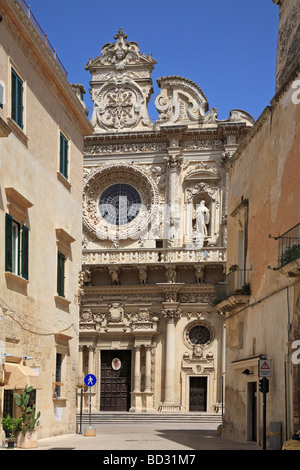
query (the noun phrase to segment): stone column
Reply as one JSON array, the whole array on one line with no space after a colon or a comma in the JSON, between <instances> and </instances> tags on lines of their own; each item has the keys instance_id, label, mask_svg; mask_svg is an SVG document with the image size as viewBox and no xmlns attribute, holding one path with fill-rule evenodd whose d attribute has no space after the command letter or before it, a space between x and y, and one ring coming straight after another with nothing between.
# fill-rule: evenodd
<instances>
[{"instance_id":1,"label":"stone column","mask_svg":"<svg viewBox=\"0 0 300 470\"><path fill-rule=\"evenodd\" d=\"M88 346L89 353L88 362L88 373L90 374L94 374L94 347L90 346Z\"/></svg>"},{"instance_id":2,"label":"stone column","mask_svg":"<svg viewBox=\"0 0 300 470\"><path fill-rule=\"evenodd\" d=\"M145 383L145 392L151 392L151 346L146 346L146 364Z\"/></svg>"},{"instance_id":3,"label":"stone column","mask_svg":"<svg viewBox=\"0 0 300 470\"><path fill-rule=\"evenodd\" d=\"M147 345L145 346L146 352L146 357L145 378L145 388L144 392L145 400L145 412L153 410L153 393L151 390L151 355L152 347L151 345Z\"/></svg>"},{"instance_id":4,"label":"stone column","mask_svg":"<svg viewBox=\"0 0 300 470\"><path fill-rule=\"evenodd\" d=\"M168 199L170 219L170 224L168 237L170 246L178 246L180 242L181 232L181 210L179 210L180 199L181 195L179 191L180 172L183 161L183 157L180 153L180 148L176 146L169 149L170 153L165 157L165 161L167 165L168 169Z\"/></svg>"},{"instance_id":5,"label":"stone column","mask_svg":"<svg viewBox=\"0 0 300 470\"><path fill-rule=\"evenodd\" d=\"M134 374L134 390L132 393L132 406L130 410L130 411L135 412L141 412L142 410L142 403L141 382L141 358L140 360L141 346L139 345L135 345L135 353Z\"/></svg>"},{"instance_id":6,"label":"stone column","mask_svg":"<svg viewBox=\"0 0 300 470\"><path fill-rule=\"evenodd\" d=\"M163 314L166 320L166 343L165 366L165 392L164 403L162 404L161 411L180 411L180 403L176 399L176 386L178 381L176 379L176 344L175 323L181 312L175 304L176 303L172 303L172 306L168 306L164 311L163 309Z\"/></svg>"},{"instance_id":7,"label":"stone column","mask_svg":"<svg viewBox=\"0 0 300 470\"><path fill-rule=\"evenodd\" d=\"M141 390L141 380L140 361L140 351L141 347L139 346L135 346L135 364L134 383L134 392L140 392Z\"/></svg>"},{"instance_id":8,"label":"stone column","mask_svg":"<svg viewBox=\"0 0 300 470\"><path fill-rule=\"evenodd\" d=\"M78 379L81 380L84 378L83 365L83 350L84 346L80 345L79 347L78 364Z\"/></svg>"}]
</instances>

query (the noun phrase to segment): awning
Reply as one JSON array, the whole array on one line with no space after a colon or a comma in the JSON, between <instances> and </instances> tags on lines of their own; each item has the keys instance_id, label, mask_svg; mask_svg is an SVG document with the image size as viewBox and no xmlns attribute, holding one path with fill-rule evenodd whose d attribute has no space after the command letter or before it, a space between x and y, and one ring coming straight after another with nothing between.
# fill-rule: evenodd
<instances>
[{"instance_id":1,"label":"awning","mask_svg":"<svg viewBox=\"0 0 300 470\"><path fill-rule=\"evenodd\" d=\"M9 363L5 363L4 368L5 376L8 381L4 388L7 390L11 390L15 388L18 389L23 389L27 386L31 386L35 389L41 389L40 382L40 378L32 368L25 366L21 364Z\"/></svg>"}]
</instances>

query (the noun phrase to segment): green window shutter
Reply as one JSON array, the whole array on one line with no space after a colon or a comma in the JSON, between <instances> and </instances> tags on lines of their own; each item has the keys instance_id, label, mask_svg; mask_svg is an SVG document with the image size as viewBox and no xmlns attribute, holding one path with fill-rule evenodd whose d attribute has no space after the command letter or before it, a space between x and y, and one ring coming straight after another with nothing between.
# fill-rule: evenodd
<instances>
[{"instance_id":1,"label":"green window shutter","mask_svg":"<svg viewBox=\"0 0 300 470\"><path fill-rule=\"evenodd\" d=\"M19 127L23 129L23 82L14 70L12 68L11 73L11 116L12 120L16 122L19 126Z\"/></svg>"},{"instance_id":2,"label":"green window shutter","mask_svg":"<svg viewBox=\"0 0 300 470\"><path fill-rule=\"evenodd\" d=\"M57 263L57 292L59 296L63 297L65 296L64 289L65 268L65 256L60 252L58 252Z\"/></svg>"},{"instance_id":3,"label":"green window shutter","mask_svg":"<svg viewBox=\"0 0 300 470\"><path fill-rule=\"evenodd\" d=\"M60 135L60 172L67 180L68 176L68 148L69 144L67 139L66 139L62 133Z\"/></svg>"},{"instance_id":4,"label":"green window shutter","mask_svg":"<svg viewBox=\"0 0 300 470\"><path fill-rule=\"evenodd\" d=\"M29 255L29 230L24 224L22 227L22 266L22 277L28 280L28 275Z\"/></svg>"},{"instance_id":5,"label":"green window shutter","mask_svg":"<svg viewBox=\"0 0 300 470\"><path fill-rule=\"evenodd\" d=\"M17 84L17 77L14 71L12 69L11 76L11 117L16 123L17 117L17 95L16 91L17 87L16 82Z\"/></svg>"},{"instance_id":6,"label":"green window shutter","mask_svg":"<svg viewBox=\"0 0 300 470\"><path fill-rule=\"evenodd\" d=\"M18 118L17 122L21 129L23 129L23 82L19 79L18 78L17 85L17 106L18 104L17 113Z\"/></svg>"},{"instance_id":7,"label":"green window shutter","mask_svg":"<svg viewBox=\"0 0 300 470\"><path fill-rule=\"evenodd\" d=\"M68 178L68 147L69 145L67 140L65 138L64 143L64 175L67 180Z\"/></svg>"},{"instance_id":8,"label":"green window shutter","mask_svg":"<svg viewBox=\"0 0 300 470\"><path fill-rule=\"evenodd\" d=\"M64 162L63 145L63 136L64 135L60 134L60 173L63 174L64 168Z\"/></svg>"},{"instance_id":9,"label":"green window shutter","mask_svg":"<svg viewBox=\"0 0 300 470\"><path fill-rule=\"evenodd\" d=\"M5 270L11 272L12 272L12 249L13 251L12 243L13 243L12 239L13 221L12 217L8 214L6 214L5 229Z\"/></svg>"}]
</instances>

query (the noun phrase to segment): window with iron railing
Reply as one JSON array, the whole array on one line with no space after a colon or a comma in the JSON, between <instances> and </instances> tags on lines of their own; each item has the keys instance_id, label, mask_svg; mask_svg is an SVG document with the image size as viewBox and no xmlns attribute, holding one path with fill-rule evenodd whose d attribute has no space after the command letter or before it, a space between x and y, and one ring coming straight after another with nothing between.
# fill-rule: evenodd
<instances>
[{"instance_id":1,"label":"window with iron railing","mask_svg":"<svg viewBox=\"0 0 300 470\"><path fill-rule=\"evenodd\" d=\"M300 257L300 223L299 223L293 227L280 236L273 238L279 242L278 247L278 268L279 268L295 260Z\"/></svg>"},{"instance_id":2,"label":"window with iron railing","mask_svg":"<svg viewBox=\"0 0 300 470\"><path fill-rule=\"evenodd\" d=\"M216 285L215 295L215 299L214 303L215 305L219 303L233 295L251 295L250 282L250 277L251 269L240 269L237 267L227 274L223 280Z\"/></svg>"}]
</instances>

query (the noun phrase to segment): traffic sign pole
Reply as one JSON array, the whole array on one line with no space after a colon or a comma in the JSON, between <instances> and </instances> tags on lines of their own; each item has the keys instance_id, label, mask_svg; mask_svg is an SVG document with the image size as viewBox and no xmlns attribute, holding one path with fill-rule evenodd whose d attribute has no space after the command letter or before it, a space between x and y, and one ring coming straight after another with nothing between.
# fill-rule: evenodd
<instances>
[{"instance_id":1,"label":"traffic sign pole","mask_svg":"<svg viewBox=\"0 0 300 470\"><path fill-rule=\"evenodd\" d=\"M89 397L89 424L88 428L85 429L85 431L84 435L87 436L95 436L96 432L94 427L91 424L91 387L95 385L97 381L96 377L92 374L87 374L89 375L85 376L84 381L85 385L89 387L90 392Z\"/></svg>"},{"instance_id":2,"label":"traffic sign pole","mask_svg":"<svg viewBox=\"0 0 300 470\"><path fill-rule=\"evenodd\" d=\"M258 367L259 377L263 377L259 380L259 389L263 394L263 450L266 450L266 416L267 398L267 394L269 391L269 381L268 377L271 377L271 360L265 359L260 359L258 362Z\"/></svg>"}]
</instances>

